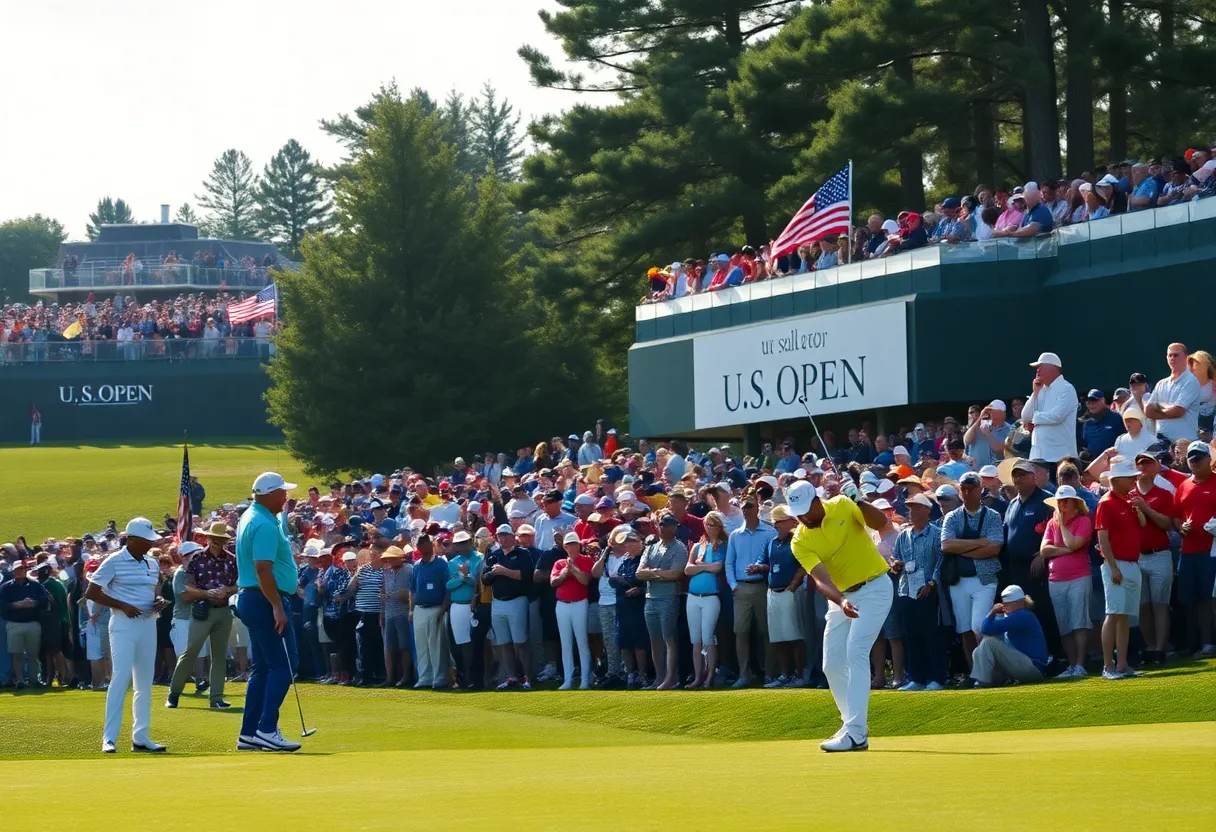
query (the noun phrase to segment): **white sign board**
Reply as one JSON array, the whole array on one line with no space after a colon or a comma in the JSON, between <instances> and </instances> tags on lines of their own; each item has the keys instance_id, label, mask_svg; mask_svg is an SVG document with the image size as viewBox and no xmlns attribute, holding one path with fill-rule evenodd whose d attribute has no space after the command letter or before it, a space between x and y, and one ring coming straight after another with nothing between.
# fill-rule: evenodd
<instances>
[{"instance_id":1,"label":"white sign board","mask_svg":"<svg viewBox=\"0 0 1216 832\"><path fill-rule=\"evenodd\" d=\"M800 317L697 336L694 341L695 428L711 428L802 417L806 414L797 399L804 396L813 416L908 404L908 367L905 300L886 304Z\"/></svg>"}]
</instances>

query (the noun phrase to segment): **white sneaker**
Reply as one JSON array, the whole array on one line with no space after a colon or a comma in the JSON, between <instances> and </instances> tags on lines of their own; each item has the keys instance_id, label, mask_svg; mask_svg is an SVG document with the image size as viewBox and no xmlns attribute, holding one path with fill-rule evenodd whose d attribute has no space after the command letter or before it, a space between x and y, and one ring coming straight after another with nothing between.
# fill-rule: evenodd
<instances>
[{"instance_id":1,"label":"white sneaker","mask_svg":"<svg viewBox=\"0 0 1216 832\"><path fill-rule=\"evenodd\" d=\"M914 681L910 681L898 689L899 691L914 692L924 691L927 687Z\"/></svg>"},{"instance_id":2,"label":"white sneaker","mask_svg":"<svg viewBox=\"0 0 1216 832\"><path fill-rule=\"evenodd\" d=\"M238 736L237 751L254 751L269 750L267 745L255 736L242 734Z\"/></svg>"},{"instance_id":3,"label":"white sneaker","mask_svg":"<svg viewBox=\"0 0 1216 832\"><path fill-rule=\"evenodd\" d=\"M1070 679L1076 676L1075 670L1076 670L1075 666L1070 666L1056 676L1057 679Z\"/></svg>"},{"instance_id":4,"label":"white sneaker","mask_svg":"<svg viewBox=\"0 0 1216 832\"><path fill-rule=\"evenodd\" d=\"M788 679L783 675L766 682L762 688L771 689L784 688L788 681Z\"/></svg>"},{"instance_id":5,"label":"white sneaker","mask_svg":"<svg viewBox=\"0 0 1216 832\"><path fill-rule=\"evenodd\" d=\"M1077 665L1072 668L1072 674L1073 678L1083 678L1088 676L1088 674L1084 667L1080 665Z\"/></svg>"},{"instance_id":6,"label":"white sneaker","mask_svg":"<svg viewBox=\"0 0 1216 832\"><path fill-rule=\"evenodd\" d=\"M263 743L266 750L285 752L293 752L302 748L301 744L290 741L283 737L280 730L277 729L273 732L265 732L260 730L256 732L256 738Z\"/></svg>"},{"instance_id":7,"label":"white sneaker","mask_svg":"<svg viewBox=\"0 0 1216 832\"><path fill-rule=\"evenodd\" d=\"M1108 680L1120 680L1125 678L1123 674L1117 670L1104 668L1102 674L1102 678Z\"/></svg>"},{"instance_id":8,"label":"white sneaker","mask_svg":"<svg viewBox=\"0 0 1216 832\"><path fill-rule=\"evenodd\" d=\"M572 682L565 682L557 689L560 691L569 691L573 689ZM538 681L541 679L538 677Z\"/></svg>"},{"instance_id":9,"label":"white sneaker","mask_svg":"<svg viewBox=\"0 0 1216 832\"><path fill-rule=\"evenodd\" d=\"M938 682L934 681L929 683L925 686L924 690L928 692L932 692L941 691L945 689L943 685Z\"/></svg>"},{"instance_id":10,"label":"white sneaker","mask_svg":"<svg viewBox=\"0 0 1216 832\"><path fill-rule=\"evenodd\" d=\"M864 739L860 741L855 740L846 733L842 733L842 735L825 741L821 744L821 749L827 752L837 752L864 751L868 750L868 739Z\"/></svg>"},{"instance_id":11,"label":"white sneaker","mask_svg":"<svg viewBox=\"0 0 1216 832\"><path fill-rule=\"evenodd\" d=\"M114 742L109 740L103 740L101 748L102 753L107 754L112 754L116 753L116 746Z\"/></svg>"},{"instance_id":12,"label":"white sneaker","mask_svg":"<svg viewBox=\"0 0 1216 832\"><path fill-rule=\"evenodd\" d=\"M559 678L556 667L551 665L546 665L541 672L536 675L535 680L538 682L544 682L557 681Z\"/></svg>"}]
</instances>

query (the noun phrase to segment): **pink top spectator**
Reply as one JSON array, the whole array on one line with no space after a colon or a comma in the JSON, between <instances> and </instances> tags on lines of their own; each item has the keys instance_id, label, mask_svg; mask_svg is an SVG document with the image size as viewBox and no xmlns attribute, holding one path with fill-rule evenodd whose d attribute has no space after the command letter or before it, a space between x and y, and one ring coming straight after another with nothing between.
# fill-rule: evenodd
<instances>
[{"instance_id":1,"label":"pink top spectator","mask_svg":"<svg viewBox=\"0 0 1216 832\"><path fill-rule=\"evenodd\" d=\"M1090 579L1090 571L1088 554L1089 542L1093 533L1093 523L1087 514L1079 514L1068 523L1069 532L1075 537L1085 541L1080 548L1069 553L1049 560L1049 581L1054 582L1070 581L1080 578ZM1044 533L1044 542L1050 545L1061 547L1065 545L1054 514L1049 520Z\"/></svg>"}]
</instances>

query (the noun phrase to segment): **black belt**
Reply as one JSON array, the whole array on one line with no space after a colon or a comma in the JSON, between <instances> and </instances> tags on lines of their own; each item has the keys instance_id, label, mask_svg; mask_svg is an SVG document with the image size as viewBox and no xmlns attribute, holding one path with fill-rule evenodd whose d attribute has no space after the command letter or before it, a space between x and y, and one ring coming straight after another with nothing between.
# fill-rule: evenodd
<instances>
[{"instance_id":1,"label":"black belt","mask_svg":"<svg viewBox=\"0 0 1216 832\"><path fill-rule=\"evenodd\" d=\"M415 603L415 608L421 608L426 609L433 608L437 608L442 606L442 604L419 604Z\"/></svg>"},{"instance_id":2,"label":"black belt","mask_svg":"<svg viewBox=\"0 0 1216 832\"><path fill-rule=\"evenodd\" d=\"M718 597L718 593L699 593L690 591L688 594L697 597Z\"/></svg>"},{"instance_id":3,"label":"black belt","mask_svg":"<svg viewBox=\"0 0 1216 832\"><path fill-rule=\"evenodd\" d=\"M578 601L569 601L561 599L556 599L558 603L564 603L568 604L577 603L588 600L589 599L581 599Z\"/></svg>"},{"instance_id":4,"label":"black belt","mask_svg":"<svg viewBox=\"0 0 1216 832\"><path fill-rule=\"evenodd\" d=\"M842 591L842 594L847 593L856 592L869 583L886 575L886 573L881 573L881 574L867 580L854 585Z\"/></svg>"},{"instance_id":5,"label":"black belt","mask_svg":"<svg viewBox=\"0 0 1216 832\"><path fill-rule=\"evenodd\" d=\"M764 578L756 578L758 579L740 580L736 581L737 585L748 584L764 584Z\"/></svg>"},{"instance_id":6,"label":"black belt","mask_svg":"<svg viewBox=\"0 0 1216 832\"><path fill-rule=\"evenodd\" d=\"M494 600L500 600L498 601L508 602L516 600L520 598L526 598L526 595L521 594L514 596L508 598L495 596Z\"/></svg>"}]
</instances>

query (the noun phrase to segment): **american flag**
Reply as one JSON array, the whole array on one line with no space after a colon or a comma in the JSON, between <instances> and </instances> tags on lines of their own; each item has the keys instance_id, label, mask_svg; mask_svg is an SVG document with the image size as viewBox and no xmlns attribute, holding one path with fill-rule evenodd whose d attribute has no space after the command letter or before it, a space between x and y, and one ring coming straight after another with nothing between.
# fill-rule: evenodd
<instances>
[{"instance_id":1,"label":"american flag","mask_svg":"<svg viewBox=\"0 0 1216 832\"><path fill-rule=\"evenodd\" d=\"M851 213L851 198L850 189L851 161L830 178L806 201L771 247L771 256L776 257L795 251L802 245L816 241L831 233L848 233Z\"/></svg>"},{"instance_id":2,"label":"american flag","mask_svg":"<svg viewBox=\"0 0 1216 832\"><path fill-rule=\"evenodd\" d=\"M233 325L275 314L276 310L276 289L274 284L270 284L252 297L235 304L228 308L229 323Z\"/></svg>"},{"instance_id":3,"label":"american flag","mask_svg":"<svg viewBox=\"0 0 1216 832\"><path fill-rule=\"evenodd\" d=\"M177 525L175 537L179 544L192 538L192 517L190 491L190 472L187 443L183 442L183 456L179 495Z\"/></svg>"}]
</instances>

